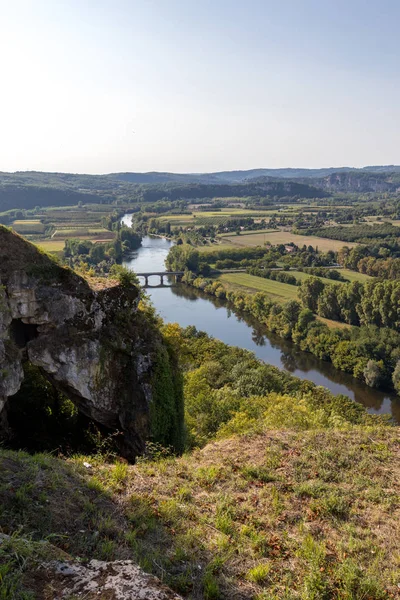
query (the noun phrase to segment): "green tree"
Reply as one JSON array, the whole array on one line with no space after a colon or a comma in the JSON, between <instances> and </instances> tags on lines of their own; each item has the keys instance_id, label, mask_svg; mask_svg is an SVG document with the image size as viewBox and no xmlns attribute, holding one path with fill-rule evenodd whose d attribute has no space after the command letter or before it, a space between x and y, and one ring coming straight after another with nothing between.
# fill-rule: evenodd
<instances>
[{"instance_id":1,"label":"green tree","mask_svg":"<svg viewBox=\"0 0 400 600\"><path fill-rule=\"evenodd\" d=\"M363 372L365 381L369 386L374 387L378 387L382 380L384 374L382 361L379 362L369 359Z\"/></svg>"},{"instance_id":2,"label":"green tree","mask_svg":"<svg viewBox=\"0 0 400 600\"><path fill-rule=\"evenodd\" d=\"M299 288L298 295L301 302L304 308L308 308L315 313L317 312L318 301L319 297L322 292L324 288L324 284L319 278L315 277L309 277L302 282Z\"/></svg>"}]
</instances>

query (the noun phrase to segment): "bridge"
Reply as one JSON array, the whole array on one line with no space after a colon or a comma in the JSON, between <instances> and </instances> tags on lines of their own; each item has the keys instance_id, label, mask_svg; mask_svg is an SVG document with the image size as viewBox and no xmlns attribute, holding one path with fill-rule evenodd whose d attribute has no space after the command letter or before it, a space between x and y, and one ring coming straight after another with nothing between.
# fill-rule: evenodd
<instances>
[{"instance_id":1,"label":"bridge","mask_svg":"<svg viewBox=\"0 0 400 600\"><path fill-rule=\"evenodd\" d=\"M175 278L175 283L179 282L184 274L184 271L165 271L161 272L154 272L136 273L136 276L144 278L145 282L143 288L156 287L164 287L164 277L169 277L171 276ZM148 279L148 278L152 276L160 276L160 285L150 285Z\"/></svg>"}]
</instances>

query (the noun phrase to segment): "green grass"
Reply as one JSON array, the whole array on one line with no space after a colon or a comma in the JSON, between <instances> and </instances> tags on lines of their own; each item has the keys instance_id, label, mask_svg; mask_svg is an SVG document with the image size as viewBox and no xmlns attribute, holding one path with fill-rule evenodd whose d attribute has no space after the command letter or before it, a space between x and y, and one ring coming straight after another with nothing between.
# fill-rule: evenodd
<instances>
[{"instance_id":1,"label":"green grass","mask_svg":"<svg viewBox=\"0 0 400 600\"><path fill-rule=\"evenodd\" d=\"M318 277L323 283L328 284L332 284L337 283L342 284L351 283L355 281L358 281L362 283L367 281L373 279L373 278L367 275L353 271L349 269L337 269L347 281L338 281L331 279L323 277ZM302 271L290 270L289 273L294 276L295 276L297 280L302 281L314 275Z\"/></svg>"},{"instance_id":2,"label":"green grass","mask_svg":"<svg viewBox=\"0 0 400 600\"><path fill-rule=\"evenodd\" d=\"M362 283L370 280L374 278L367 275L353 271L349 269L337 269L347 281L346 282L338 281L323 277L319 277L320 280L327 284L338 283L343 284L356 281L358 281ZM290 270L290 274L295 276L298 280L302 281L307 278L311 276L311 274L299 271Z\"/></svg>"},{"instance_id":3,"label":"green grass","mask_svg":"<svg viewBox=\"0 0 400 600\"><path fill-rule=\"evenodd\" d=\"M340 269L340 273L342 273L345 278L351 282L358 281L362 283L374 279L371 276L353 271L349 269Z\"/></svg>"},{"instance_id":4,"label":"green grass","mask_svg":"<svg viewBox=\"0 0 400 600\"><path fill-rule=\"evenodd\" d=\"M289 300L297 299L298 286L296 286L258 277L243 273L229 273L219 275L218 279L225 285L227 289L239 290L241 288L248 293L261 291L266 293L275 300L281 302L285 302Z\"/></svg>"},{"instance_id":5,"label":"green grass","mask_svg":"<svg viewBox=\"0 0 400 600\"><path fill-rule=\"evenodd\" d=\"M314 275L307 273L300 271L291 270L287 273L294 276L299 281L303 281ZM322 277L318 277L324 284L340 283L344 283L346 282L336 281L328 278ZM342 270L339 271L342 273Z\"/></svg>"}]
</instances>

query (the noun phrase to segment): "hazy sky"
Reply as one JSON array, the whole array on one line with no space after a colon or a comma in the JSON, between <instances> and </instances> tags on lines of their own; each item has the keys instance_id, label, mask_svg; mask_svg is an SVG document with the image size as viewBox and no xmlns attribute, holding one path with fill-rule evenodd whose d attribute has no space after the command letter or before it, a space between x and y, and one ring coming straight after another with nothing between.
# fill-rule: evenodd
<instances>
[{"instance_id":1,"label":"hazy sky","mask_svg":"<svg viewBox=\"0 0 400 600\"><path fill-rule=\"evenodd\" d=\"M274 167L360 166L370 164L400 164L400 4L399 0L107 0L0 0L0 171L37 170L98 173L102 172L164 170L185 172Z\"/></svg>"}]
</instances>

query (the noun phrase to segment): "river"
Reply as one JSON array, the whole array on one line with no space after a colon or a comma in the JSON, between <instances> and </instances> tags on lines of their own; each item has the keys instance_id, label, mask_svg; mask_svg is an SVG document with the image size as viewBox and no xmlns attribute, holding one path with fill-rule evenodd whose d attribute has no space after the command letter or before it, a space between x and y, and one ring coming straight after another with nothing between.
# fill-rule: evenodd
<instances>
[{"instance_id":1,"label":"river","mask_svg":"<svg viewBox=\"0 0 400 600\"><path fill-rule=\"evenodd\" d=\"M262 360L287 371L300 378L309 380L330 390L335 394L344 394L365 406L371 414L390 413L396 421L400 424L400 400L396 395L379 391L369 387L351 376L334 368L332 364L318 359L310 353L302 352L292 343L268 332L265 327L247 315L236 314L227 307L226 303L206 295L199 291L181 284L160 288L150 288L146 290L158 312L166 322L177 322L183 327L193 325L198 329L204 331L228 344L238 346L252 351ZM144 237L142 247L123 262L126 267L140 273L165 270L164 260L172 243L162 238ZM149 279L150 285L159 285L159 276ZM129 214L123 220L129 222Z\"/></svg>"}]
</instances>

